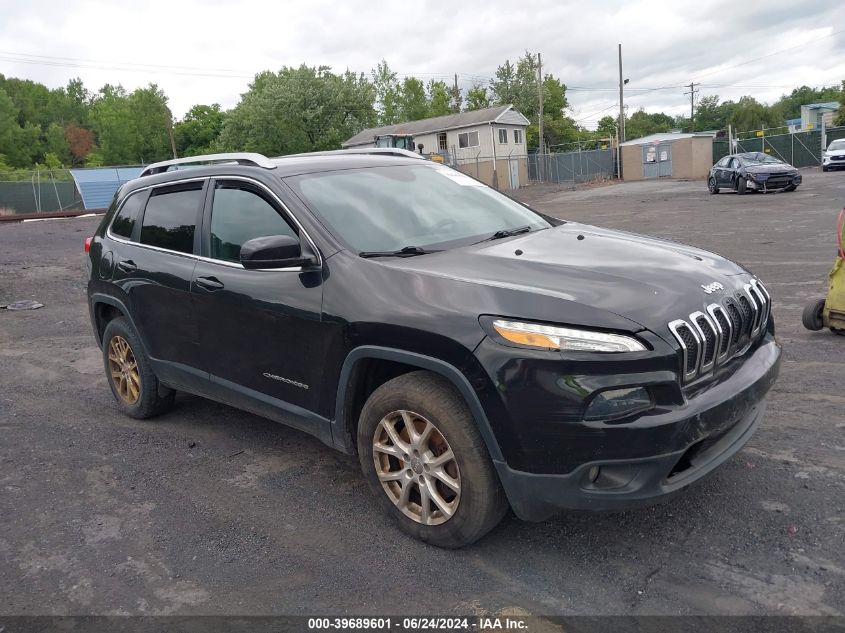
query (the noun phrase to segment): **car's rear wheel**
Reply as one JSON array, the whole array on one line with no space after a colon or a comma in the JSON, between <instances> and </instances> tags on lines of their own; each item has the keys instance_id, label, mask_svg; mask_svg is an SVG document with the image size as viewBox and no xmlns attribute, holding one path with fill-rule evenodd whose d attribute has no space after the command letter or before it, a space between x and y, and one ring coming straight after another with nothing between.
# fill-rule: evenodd
<instances>
[{"instance_id":1,"label":"car's rear wheel","mask_svg":"<svg viewBox=\"0 0 845 633\"><path fill-rule=\"evenodd\" d=\"M719 193L719 189L716 183L716 181L714 177L710 177L708 181L708 189L711 194L717 194Z\"/></svg>"},{"instance_id":2,"label":"car's rear wheel","mask_svg":"<svg viewBox=\"0 0 845 633\"><path fill-rule=\"evenodd\" d=\"M357 436L360 463L368 483L384 508L398 523L402 530L425 542L442 547L457 548L477 541L498 524L508 507L506 498L470 411L460 395L447 380L431 372L419 371L400 376L378 387L366 402L360 417Z\"/></svg>"},{"instance_id":3,"label":"car's rear wheel","mask_svg":"<svg viewBox=\"0 0 845 633\"><path fill-rule=\"evenodd\" d=\"M745 178L739 177L737 181L737 185L736 190L739 195L745 194L747 189L747 182Z\"/></svg>"},{"instance_id":4,"label":"car's rear wheel","mask_svg":"<svg viewBox=\"0 0 845 633\"><path fill-rule=\"evenodd\" d=\"M174 391L160 384L152 369L151 365L138 336L131 324L125 317L118 317L107 323L103 337L103 358L108 382L120 410L129 416L142 419L161 414L173 405L175 395Z\"/></svg>"},{"instance_id":5,"label":"car's rear wheel","mask_svg":"<svg viewBox=\"0 0 845 633\"><path fill-rule=\"evenodd\" d=\"M802 314L802 322L805 328L812 331L817 331L822 329L824 324L822 315L825 303L825 299L820 299L818 300L806 305Z\"/></svg>"}]
</instances>

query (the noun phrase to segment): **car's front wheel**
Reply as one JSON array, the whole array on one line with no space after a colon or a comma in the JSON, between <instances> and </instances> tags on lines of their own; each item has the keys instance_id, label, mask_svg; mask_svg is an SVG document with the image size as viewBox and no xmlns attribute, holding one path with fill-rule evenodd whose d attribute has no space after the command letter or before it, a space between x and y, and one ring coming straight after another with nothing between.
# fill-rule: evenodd
<instances>
[{"instance_id":1,"label":"car's front wheel","mask_svg":"<svg viewBox=\"0 0 845 633\"><path fill-rule=\"evenodd\" d=\"M746 193L747 187L747 182L745 178L740 176L737 181L737 185L736 188L737 194L742 195Z\"/></svg>"},{"instance_id":2,"label":"car's front wheel","mask_svg":"<svg viewBox=\"0 0 845 633\"><path fill-rule=\"evenodd\" d=\"M822 166L822 170L823 172L827 172L829 171L829 167L825 165Z\"/></svg>"},{"instance_id":3,"label":"car's front wheel","mask_svg":"<svg viewBox=\"0 0 845 633\"><path fill-rule=\"evenodd\" d=\"M708 181L708 189L711 194L718 194L720 190L719 189L716 183L716 182L715 178L711 176Z\"/></svg>"},{"instance_id":4,"label":"car's front wheel","mask_svg":"<svg viewBox=\"0 0 845 633\"><path fill-rule=\"evenodd\" d=\"M159 383L137 334L129 321L124 316L114 319L107 324L103 337L103 359L108 382L120 410L131 417L142 419L147 418L163 413L173 405L175 392Z\"/></svg>"},{"instance_id":5,"label":"car's front wheel","mask_svg":"<svg viewBox=\"0 0 845 633\"><path fill-rule=\"evenodd\" d=\"M471 413L460 395L448 381L432 372L416 371L390 380L375 390L364 405L359 421L357 436L360 463L368 483L384 508L398 523L402 530L425 542L442 547L456 548L475 542L499 523L508 507L505 495Z\"/></svg>"}]
</instances>

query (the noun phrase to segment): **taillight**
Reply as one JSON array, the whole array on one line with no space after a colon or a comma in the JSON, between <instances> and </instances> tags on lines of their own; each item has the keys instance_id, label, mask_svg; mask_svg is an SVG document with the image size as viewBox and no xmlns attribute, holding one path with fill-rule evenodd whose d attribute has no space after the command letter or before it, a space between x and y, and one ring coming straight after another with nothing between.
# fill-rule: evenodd
<instances>
[{"instance_id":1,"label":"taillight","mask_svg":"<svg viewBox=\"0 0 845 633\"><path fill-rule=\"evenodd\" d=\"M91 244L93 237L88 237L85 239L84 248L84 252L87 253L89 252Z\"/></svg>"}]
</instances>

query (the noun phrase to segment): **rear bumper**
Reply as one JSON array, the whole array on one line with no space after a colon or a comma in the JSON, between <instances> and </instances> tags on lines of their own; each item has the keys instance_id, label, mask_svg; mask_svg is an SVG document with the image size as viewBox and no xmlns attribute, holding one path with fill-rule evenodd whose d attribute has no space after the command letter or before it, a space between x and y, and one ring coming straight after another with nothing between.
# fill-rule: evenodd
<instances>
[{"instance_id":1,"label":"rear bumper","mask_svg":"<svg viewBox=\"0 0 845 633\"><path fill-rule=\"evenodd\" d=\"M494 463L514 512L524 520L541 521L564 509L596 510L621 510L656 503L669 498L690 484L703 478L741 449L754 433L765 412L765 396L777 377L780 360L780 348L769 338L769 343L760 347L729 381L692 399L683 408L685 414L673 423L678 435L687 437L691 426L697 430L695 440L677 449L635 459L597 460L584 463L567 474L538 474L514 470L502 461ZM640 441L648 441L650 429L642 427Z\"/></svg>"}]
</instances>

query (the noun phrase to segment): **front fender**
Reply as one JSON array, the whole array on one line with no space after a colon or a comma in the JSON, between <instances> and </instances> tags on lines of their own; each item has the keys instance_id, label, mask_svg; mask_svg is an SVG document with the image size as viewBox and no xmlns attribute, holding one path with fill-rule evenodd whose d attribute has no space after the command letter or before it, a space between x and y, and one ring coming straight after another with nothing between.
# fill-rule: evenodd
<instances>
[{"instance_id":1,"label":"front fender","mask_svg":"<svg viewBox=\"0 0 845 633\"><path fill-rule=\"evenodd\" d=\"M460 393L469 407L474 420L491 457L495 461L503 461L502 453L494 434L489 420L475 390L467 377L455 366L437 358L414 352L393 348L371 345L365 345L353 349L347 356L343 363L338 383L334 419L332 423L332 440L337 447L347 451L351 450L351 431L354 421L347 419L346 406L347 389L355 364L365 359L377 359L393 361L413 366L439 374L449 381Z\"/></svg>"}]
</instances>

